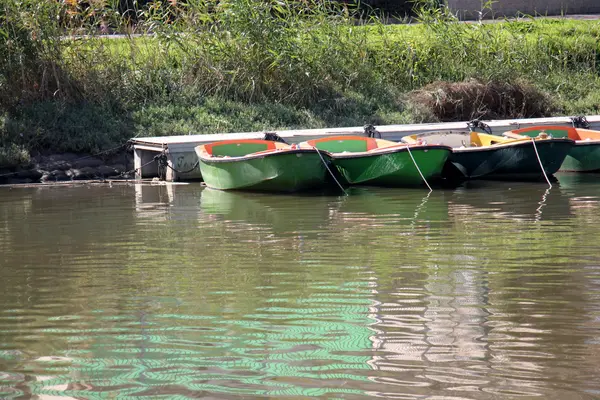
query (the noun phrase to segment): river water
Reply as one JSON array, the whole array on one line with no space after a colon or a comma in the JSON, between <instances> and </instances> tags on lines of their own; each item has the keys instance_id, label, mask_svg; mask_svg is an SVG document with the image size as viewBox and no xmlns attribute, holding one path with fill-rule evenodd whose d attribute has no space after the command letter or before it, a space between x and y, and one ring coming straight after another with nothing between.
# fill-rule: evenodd
<instances>
[{"instance_id":1,"label":"river water","mask_svg":"<svg viewBox=\"0 0 600 400\"><path fill-rule=\"evenodd\" d=\"M474 183L430 193L419 189L352 189L349 195L268 195L214 191L195 184L0 188L0 399L277 398L509 399L600 399L600 176L563 174L551 190L543 183Z\"/></svg>"}]
</instances>

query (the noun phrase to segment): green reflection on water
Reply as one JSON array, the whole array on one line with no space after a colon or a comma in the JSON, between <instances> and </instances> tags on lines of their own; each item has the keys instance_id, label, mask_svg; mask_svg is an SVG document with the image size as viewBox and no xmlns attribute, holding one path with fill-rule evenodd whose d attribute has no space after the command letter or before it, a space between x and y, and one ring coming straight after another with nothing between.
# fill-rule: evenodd
<instances>
[{"instance_id":1,"label":"green reflection on water","mask_svg":"<svg viewBox=\"0 0 600 400\"><path fill-rule=\"evenodd\" d=\"M167 186L58 188L4 193L0 210L1 289L0 334L0 397L13 398L41 395L81 398L183 398L207 396L289 396L446 395L450 393L474 398L503 390L550 397L580 393L573 387L598 389L583 378L593 373L594 359L581 356L598 348L589 330L599 313L591 300L599 293L593 277L599 258L587 239L598 234L600 187L593 182L580 182L569 178L549 191L542 185L472 183L456 189L435 191L429 195L420 190L353 189L350 196L278 196L210 191L197 186ZM580 358L573 375L563 373L570 356ZM552 391L551 378L560 377L567 392Z\"/></svg>"}]
</instances>

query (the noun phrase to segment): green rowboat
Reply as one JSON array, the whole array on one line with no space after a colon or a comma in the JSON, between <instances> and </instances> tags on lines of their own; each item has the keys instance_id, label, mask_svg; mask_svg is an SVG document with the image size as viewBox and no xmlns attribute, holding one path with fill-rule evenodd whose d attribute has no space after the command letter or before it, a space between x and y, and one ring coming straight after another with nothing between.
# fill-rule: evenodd
<instances>
[{"instance_id":1,"label":"green rowboat","mask_svg":"<svg viewBox=\"0 0 600 400\"><path fill-rule=\"evenodd\" d=\"M244 190L274 192L293 192L305 190L322 188L326 186L328 175L327 164L330 160L330 155L326 152L319 152L314 149L303 149L283 143L264 140L227 140L199 146L195 148L203 178L207 186L215 189L228 190Z\"/></svg>"},{"instance_id":2,"label":"green rowboat","mask_svg":"<svg viewBox=\"0 0 600 400\"><path fill-rule=\"evenodd\" d=\"M439 176L446 161L451 152L451 148L444 146L408 145L385 140L359 136L335 136L324 138L316 139L300 143L301 148L316 148L331 154L333 164L345 183L355 185L359 184L363 185L397 187L424 185L423 176L426 180ZM420 175L419 170L424 176Z\"/></svg>"},{"instance_id":3,"label":"green rowboat","mask_svg":"<svg viewBox=\"0 0 600 400\"><path fill-rule=\"evenodd\" d=\"M538 138L534 139L525 137L512 138L467 131L446 131L419 134L405 137L402 140L408 143L422 141L447 145L452 147L452 153L444 170L444 175L448 178L526 180L544 178L542 167L547 175L551 175L557 172L574 143L571 139Z\"/></svg>"},{"instance_id":4,"label":"green rowboat","mask_svg":"<svg viewBox=\"0 0 600 400\"><path fill-rule=\"evenodd\" d=\"M596 171L600 171L600 131L589 130L565 126L537 126L505 132L505 136L514 137L518 135L530 137L535 137L547 135L556 138L568 138L575 141L574 145L570 150L560 168L561 171L589 172Z\"/></svg>"}]
</instances>

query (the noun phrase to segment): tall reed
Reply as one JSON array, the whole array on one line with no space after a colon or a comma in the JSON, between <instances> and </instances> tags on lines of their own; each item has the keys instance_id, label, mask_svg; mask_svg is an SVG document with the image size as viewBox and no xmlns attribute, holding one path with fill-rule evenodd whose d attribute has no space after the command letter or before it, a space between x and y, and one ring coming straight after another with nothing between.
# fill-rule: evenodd
<instances>
[{"instance_id":1,"label":"tall reed","mask_svg":"<svg viewBox=\"0 0 600 400\"><path fill-rule=\"evenodd\" d=\"M600 23L547 20L519 20L488 24L459 22L447 8L433 6L430 0L417 3L418 25L386 25L381 14L358 12L354 6L318 0L192 0L148 3L123 13L117 0L92 0L89 7L75 1L5 0L0 7L0 110L7 120L0 132L0 145L15 143L30 149L51 149L61 142L60 150L90 151L143 132L182 133L179 123L153 126L149 116L162 107L193 110L209 101L242 104L249 108L267 104L287 107L290 124L331 125L364 121L405 122L418 118L405 111L404 94L436 81L459 82L475 78L480 82L502 82L527 81L550 93L564 112L593 110L600 95L588 95L598 87ZM185 132L212 132L226 125L244 131L244 123L212 124L190 112L176 112L172 115L188 115ZM116 39L104 35L109 31L126 35ZM238 106L218 108L223 114ZM247 129L256 127L255 120L248 120ZM298 117L306 110L310 117ZM212 106L202 110L214 113Z\"/></svg>"}]
</instances>

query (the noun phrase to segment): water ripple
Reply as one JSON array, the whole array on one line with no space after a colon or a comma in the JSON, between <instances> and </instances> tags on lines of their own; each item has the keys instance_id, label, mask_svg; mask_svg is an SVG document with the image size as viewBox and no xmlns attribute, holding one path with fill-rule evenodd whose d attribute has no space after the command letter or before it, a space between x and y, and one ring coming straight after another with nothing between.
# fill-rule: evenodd
<instances>
[{"instance_id":1,"label":"water ripple","mask_svg":"<svg viewBox=\"0 0 600 400\"><path fill-rule=\"evenodd\" d=\"M123 398L299 398L312 397L358 399L373 397L404 399L598 398L600 258L593 240L600 232L600 184L593 179L564 175L551 190L545 184L472 182L457 188L436 191L353 188L349 196L280 196L212 191L198 185L53 188L14 190L2 193L0 212L1 289L0 332L0 398L78 399Z\"/></svg>"}]
</instances>

